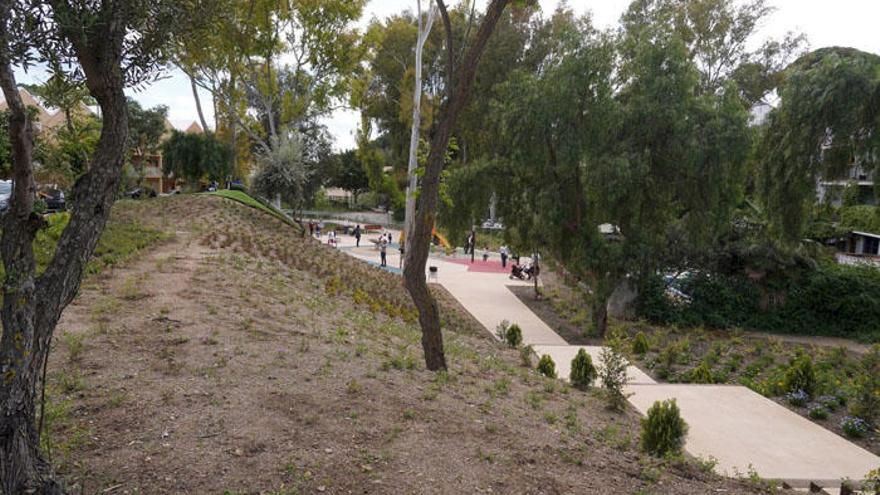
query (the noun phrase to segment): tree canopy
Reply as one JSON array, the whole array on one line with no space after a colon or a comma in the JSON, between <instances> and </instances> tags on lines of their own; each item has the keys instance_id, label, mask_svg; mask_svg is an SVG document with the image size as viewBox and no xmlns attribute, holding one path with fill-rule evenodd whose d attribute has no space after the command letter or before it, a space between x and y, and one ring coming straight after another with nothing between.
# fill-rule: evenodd
<instances>
[{"instance_id":1,"label":"tree canopy","mask_svg":"<svg viewBox=\"0 0 880 495\"><path fill-rule=\"evenodd\" d=\"M217 140L213 134L191 133L185 133L174 130L170 138L162 146L164 173L183 178L196 188L198 181L204 179L222 181L231 174L231 150L228 145Z\"/></svg>"},{"instance_id":2,"label":"tree canopy","mask_svg":"<svg viewBox=\"0 0 880 495\"><path fill-rule=\"evenodd\" d=\"M880 56L849 48L821 48L803 56L788 68L780 90L781 103L771 116L761 147L760 195L770 214L774 232L790 242L797 242L804 232L815 197L815 185L820 178L833 179L843 176L855 165L868 173L876 173L880 166Z\"/></svg>"},{"instance_id":3,"label":"tree canopy","mask_svg":"<svg viewBox=\"0 0 880 495\"><path fill-rule=\"evenodd\" d=\"M505 221L516 243L543 251L563 263L566 269L589 282L594 292L594 319L599 332L604 332L604 306L611 292L625 276L651 272L659 266L672 226L680 226L687 242L708 243L717 238L729 223L731 212L740 199L744 160L748 146L747 114L735 86L710 92L702 91L700 73L683 40L674 32L659 30L645 39L633 40L626 35L619 46L613 36L595 30L587 20L569 17L561 27L571 33L544 62L538 74L518 72L506 84L497 105L507 150L499 177L506 182L499 188ZM615 86L616 74L623 78Z\"/></svg>"}]
</instances>

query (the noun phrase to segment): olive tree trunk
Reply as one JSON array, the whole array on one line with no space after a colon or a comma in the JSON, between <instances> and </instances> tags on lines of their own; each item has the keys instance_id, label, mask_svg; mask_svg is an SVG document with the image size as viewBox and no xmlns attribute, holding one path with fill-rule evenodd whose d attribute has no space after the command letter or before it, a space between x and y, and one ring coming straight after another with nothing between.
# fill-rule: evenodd
<instances>
[{"instance_id":1,"label":"olive tree trunk","mask_svg":"<svg viewBox=\"0 0 880 495\"><path fill-rule=\"evenodd\" d=\"M64 489L41 452L36 422L36 398L41 382L40 368L46 359L54 330L63 310L77 294L83 273L106 223L118 188L128 134L127 108L123 88L123 75L120 67L124 26L110 22L92 36L79 32L64 33L70 40L85 75L88 88L100 105L103 117L103 126L96 153L87 173L76 182L73 194L77 199L72 208L70 220L59 241L54 257L42 275L36 275L32 243L38 230L45 224L42 218L33 212L34 186L32 154L34 142L32 125L18 93L9 51L8 0L0 3L0 84L9 107L14 188L9 211L3 218L0 251L6 272L3 288L3 304L0 313L4 330L0 339L0 490L7 495L27 493L64 494Z\"/></svg>"},{"instance_id":2,"label":"olive tree trunk","mask_svg":"<svg viewBox=\"0 0 880 495\"><path fill-rule=\"evenodd\" d=\"M445 370L446 366L438 307L427 286L425 271L436 214L439 195L440 177L453 127L471 92L479 60L497 23L510 0L491 0L473 44L469 49L457 73L457 83L454 89L450 86L447 90L449 96L441 110L439 122L431 142L430 150L422 180L419 207L414 217L412 237L407 240L406 259L404 267L404 278L405 286L419 312L419 320L422 332L422 343L427 368L434 371ZM436 0L445 23L449 24L443 0ZM447 49L452 58L452 39L447 37ZM450 73L449 81L453 80Z\"/></svg>"}]
</instances>

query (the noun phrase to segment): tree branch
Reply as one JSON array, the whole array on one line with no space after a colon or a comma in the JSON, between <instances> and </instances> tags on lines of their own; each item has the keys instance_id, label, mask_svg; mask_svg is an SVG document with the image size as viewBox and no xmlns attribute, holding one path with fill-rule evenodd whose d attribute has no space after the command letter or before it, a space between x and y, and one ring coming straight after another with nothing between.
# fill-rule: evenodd
<instances>
[{"instance_id":1,"label":"tree branch","mask_svg":"<svg viewBox=\"0 0 880 495\"><path fill-rule=\"evenodd\" d=\"M443 22L446 36L447 62L447 93L451 99L454 88L454 78L455 56L453 46L453 35L451 22L444 0L436 0L437 6L440 12Z\"/></svg>"}]
</instances>

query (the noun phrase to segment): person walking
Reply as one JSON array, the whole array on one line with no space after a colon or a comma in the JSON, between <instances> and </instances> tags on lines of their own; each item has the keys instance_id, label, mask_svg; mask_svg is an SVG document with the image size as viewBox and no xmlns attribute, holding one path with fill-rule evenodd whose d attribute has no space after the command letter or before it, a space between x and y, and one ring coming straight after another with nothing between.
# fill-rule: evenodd
<instances>
[{"instance_id":1,"label":"person walking","mask_svg":"<svg viewBox=\"0 0 880 495\"><path fill-rule=\"evenodd\" d=\"M314 222L310 221L308 222L309 232L310 237L314 235L314 230L315 226Z\"/></svg>"},{"instance_id":2,"label":"person walking","mask_svg":"<svg viewBox=\"0 0 880 495\"><path fill-rule=\"evenodd\" d=\"M357 224L353 234L356 240L356 247L359 247L359 245L361 237L361 228L359 224Z\"/></svg>"},{"instance_id":3,"label":"person walking","mask_svg":"<svg viewBox=\"0 0 880 495\"><path fill-rule=\"evenodd\" d=\"M383 234L381 237L379 245L380 253L380 267L387 267L387 247L388 243L385 235Z\"/></svg>"},{"instance_id":4,"label":"person walking","mask_svg":"<svg viewBox=\"0 0 880 495\"><path fill-rule=\"evenodd\" d=\"M506 268L507 261L509 253L508 249L506 245L502 245L499 250L501 259L502 267L502 268Z\"/></svg>"},{"instance_id":5,"label":"person walking","mask_svg":"<svg viewBox=\"0 0 880 495\"><path fill-rule=\"evenodd\" d=\"M399 262L399 269L403 269L405 254L405 246L406 238L405 231L401 231L399 237L399 257L400 255Z\"/></svg>"},{"instance_id":6,"label":"person walking","mask_svg":"<svg viewBox=\"0 0 880 495\"><path fill-rule=\"evenodd\" d=\"M475 230L472 230L469 236L468 241L471 257L471 262L474 262L476 246L476 242L477 242Z\"/></svg>"},{"instance_id":7,"label":"person walking","mask_svg":"<svg viewBox=\"0 0 880 495\"><path fill-rule=\"evenodd\" d=\"M319 239L321 236L322 231L323 227L323 221L318 221L316 228L316 234Z\"/></svg>"}]
</instances>

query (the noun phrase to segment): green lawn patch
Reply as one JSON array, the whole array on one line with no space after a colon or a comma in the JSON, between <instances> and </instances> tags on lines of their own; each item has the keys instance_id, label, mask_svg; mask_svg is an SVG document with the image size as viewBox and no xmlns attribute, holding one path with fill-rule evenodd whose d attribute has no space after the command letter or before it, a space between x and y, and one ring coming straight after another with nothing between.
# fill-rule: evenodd
<instances>
[{"instance_id":1,"label":"green lawn patch","mask_svg":"<svg viewBox=\"0 0 880 495\"><path fill-rule=\"evenodd\" d=\"M117 264L129 258L141 250L166 238L167 234L163 232L145 227L136 222L118 221L111 218L106 227L99 241L94 254L88 264L86 270L86 274L94 274L99 272L103 269ZM50 262L53 256L58 242L69 220L69 213L59 213L47 217L48 227L38 232L34 244L34 250L38 274L42 273ZM5 277L5 270L0 262L0 281Z\"/></svg>"}]
</instances>

